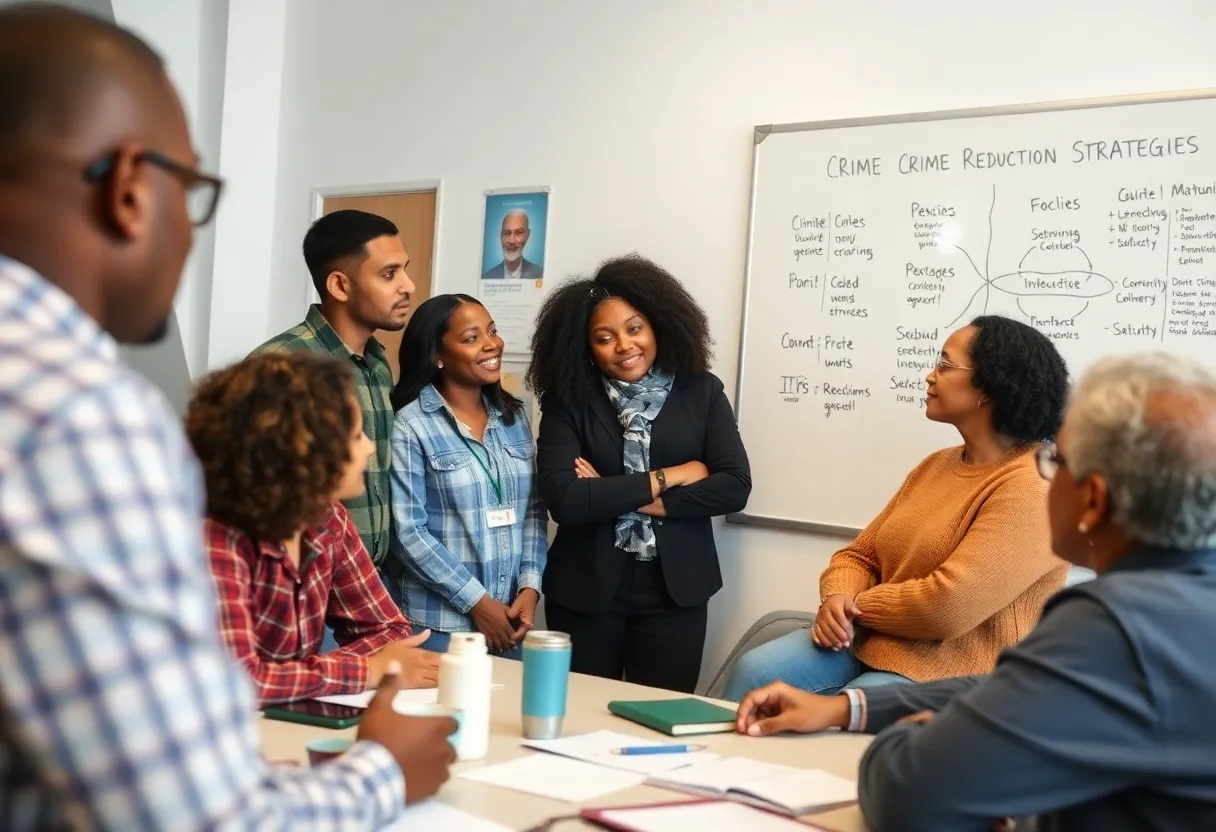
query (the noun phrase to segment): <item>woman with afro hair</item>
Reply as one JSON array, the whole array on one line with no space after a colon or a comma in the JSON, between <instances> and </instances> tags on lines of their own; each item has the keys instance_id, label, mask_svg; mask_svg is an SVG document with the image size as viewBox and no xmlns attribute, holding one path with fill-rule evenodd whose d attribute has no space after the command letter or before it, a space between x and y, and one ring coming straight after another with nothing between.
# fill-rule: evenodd
<instances>
[{"instance_id":1,"label":"woman with afro hair","mask_svg":"<svg viewBox=\"0 0 1216 832\"><path fill-rule=\"evenodd\" d=\"M933 453L911 472L889 504L853 542L835 554L820 578L820 607L810 634L802 629L757 647L739 659L722 696L737 702L747 693L777 680L818 693L991 672L1000 651L1020 641L1036 624L1046 600L1064 585L1069 567L1053 555L1046 506L1047 485L1038 472L1036 452L1060 427L1068 386L1066 364L1048 337L1025 324L1000 316L983 316L950 335L927 379L926 418L956 427L964 444ZM864 694L848 691L858 719L864 723Z\"/></svg>"},{"instance_id":2,"label":"woman with afro hair","mask_svg":"<svg viewBox=\"0 0 1216 832\"><path fill-rule=\"evenodd\" d=\"M572 635L574 671L679 691L693 692L699 677L706 631L708 600L723 586L710 518L743 510L751 490L749 462L721 382L709 372L711 340L707 317L684 287L663 268L639 256L627 256L605 262L593 278L568 281L549 296L538 315L527 382L541 401L537 464L540 491L558 527L543 579L547 625Z\"/></svg>"}]
</instances>

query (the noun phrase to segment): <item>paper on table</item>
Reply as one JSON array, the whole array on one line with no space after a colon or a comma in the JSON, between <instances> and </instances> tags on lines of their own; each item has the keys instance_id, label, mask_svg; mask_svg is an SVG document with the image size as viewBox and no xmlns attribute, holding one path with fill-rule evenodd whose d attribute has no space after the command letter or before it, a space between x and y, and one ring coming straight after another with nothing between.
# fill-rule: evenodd
<instances>
[{"instance_id":1,"label":"paper on table","mask_svg":"<svg viewBox=\"0 0 1216 832\"><path fill-rule=\"evenodd\" d=\"M426 689L408 689L399 691L394 698L395 709L404 703L415 704L435 704L438 700L438 688L428 688ZM360 708L366 708L375 694L375 689L358 693L317 697L319 701ZM501 684L492 685L492 689L503 688Z\"/></svg>"},{"instance_id":2,"label":"paper on table","mask_svg":"<svg viewBox=\"0 0 1216 832\"><path fill-rule=\"evenodd\" d=\"M720 759L718 755L704 751L696 752L653 755L625 756L611 753L614 749L630 746L652 746L666 744L649 739L631 736L608 730L601 731L549 740L526 740L521 744L535 749L609 767L651 775L663 773L698 763L705 763Z\"/></svg>"},{"instance_id":3,"label":"paper on table","mask_svg":"<svg viewBox=\"0 0 1216 832\"><path fill-rule=\"evenodd\" d=\"M642 784L646 775L621 770L609 769L575 759L547 754L533 754L512 761L461 773L459 777L504 788L575 803L585 802L619 790Z\"/></svg>"},{"instance_id":4,"label":"paper on table","mask_svg":"<svg viewBox=\"0 0 1216 832\"><path fill-rule=\"evenodd\" d=\"M431 800L406 809L393 823L380 828L380 832L415 832L420 829L429 832L511 832L507 827L482 819L438 801Z\"/></svg>"},{"instance_id":5,"label":"paper on table","mask_svg":"<svg viewBox=\"0 0 1216 832\"><path fill-rule=\"evenodd\" d=\"M807 832L808 826L793 819L776 815L742 804L726 802L693 803L676 803L660 806L606 810L599 815L605 821L632 832L670 832L677 829L694 829L700 832L737 832L744 829L750 832Z\"/></svg>"}]
</instances>

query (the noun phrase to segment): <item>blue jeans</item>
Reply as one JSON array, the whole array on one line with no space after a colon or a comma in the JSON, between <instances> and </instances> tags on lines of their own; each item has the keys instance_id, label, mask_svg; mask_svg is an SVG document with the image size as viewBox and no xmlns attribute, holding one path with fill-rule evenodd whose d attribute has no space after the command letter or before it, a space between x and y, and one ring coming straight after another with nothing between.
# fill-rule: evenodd
<instances>
[{"instance_id":1,"label":"blue jeans","mask_svg":"<svg viewBox=\"0 0 1216 832\"><path fill-rule=\"evenodd\" d=\"M426 650L437 653L445 653L449 645L451 634L432 630L430 635L421 647ZM496 653L490 650L490 655L496 657L522 661L522 648L518 647L513 650ZM415 626L415 632L419 632L419 628Z\"/></svg>"},{"instance_id":2,"label":"blue jeans","mask_svg":"<svg viewBox=\"0 0 1216 832\"><path fill-rule=\"evenodd\" d=\"M850 650L835 651L818 647L811 641L811 629L800 629L751 650L740 658L727 681L722 698L729 701L739 702L748 692L777 681L783 681L795 687L817 693L834 694L845 688L863 688L895 683L911 683L910 679L894 673L873 670L855 658Z\"/></svg>"}]
</instances>

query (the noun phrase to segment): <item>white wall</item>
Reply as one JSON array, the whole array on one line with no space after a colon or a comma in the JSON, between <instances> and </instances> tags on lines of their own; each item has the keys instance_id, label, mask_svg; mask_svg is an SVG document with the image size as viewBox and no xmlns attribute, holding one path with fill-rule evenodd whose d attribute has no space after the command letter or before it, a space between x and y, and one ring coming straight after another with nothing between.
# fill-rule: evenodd
<instances>
[{"instance_id":1,"label":"white wall","mask_svg":"<svg viewBox=\"0 0 1216 832\"><path fill-rule=\"evenodd\" d=\"M227 80L222 103L219 173L226 181L225 194L215 221L214 263L210 292L210 312L207 366L212 369L236 361L265 339L270 297L268 276L271 270L273 244L270 232L275 214L276 168L280 131L280 109L287 0L243 0L231 3L227 19L224 72Z\"/></svg>"},{"instance_id":2,"label":"white wall","mask_svg":"<svg viewBox=\"0 0 1216 832\"><path fill-rule=\"evenodd\" d=\"M299 252L314 187L441 178L443 182L441 259L433 266L438 291L472 291L480 257L482 191L489 187L541 183L553 186L548 273L589 272L601 258L635 250L654 258L685 280L709 312L717 341L718 371L731 389L735 378L753 125L1216 86L1216 54L1209 44L1216 13L1212 0L1071 0L921 0L873 0L865 5L817 0L520 0L507 8L492 2L438 3L428 0L292 0L287 16L273 261L265 336L301 318L306 276ZM767 610L817 607L817 577L838 539L727 526L718 533L727 588L713 601L705 670L711 672L745 628ZM244 335L233 352L255 345Z\"/></svg>"},{"instance_id":3,"label":"white wall","mask_svg":"<svg viewBox=\"0 0 1216 832\"><path fill-rule=\"evenodd\" d=\"M217 170L221 122L220 108L224 93L224 69L228 0L111 0L115 22L131 29L150 43L165 59L169 74L182 98L204 170ZM175 306L187 362L192 374L197 374L206 368L211 304L211 285L215 224L197 232L194 248L185 270Z\"/></svg>"}]
</instances>

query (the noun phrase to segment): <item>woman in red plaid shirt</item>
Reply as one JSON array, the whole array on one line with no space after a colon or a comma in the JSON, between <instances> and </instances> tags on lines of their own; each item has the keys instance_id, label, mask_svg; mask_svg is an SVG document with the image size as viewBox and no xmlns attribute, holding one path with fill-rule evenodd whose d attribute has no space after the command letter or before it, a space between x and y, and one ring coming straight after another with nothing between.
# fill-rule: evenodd
<instances>
[{"instance_id":1,"label":"woman in red plaid shirt","mask_svg":"<svg viewBox=\"0 0 1216 832\"><path fill-rule=\"evenodd\" d=\"M430 632L415 636L383 585L349 515L339 501L360 495L364 487L363 470L375 447L365 435L349 368L332 358L303 353L258 354L208 376L198 385L187 414L186 430L204 471L207 497L205 543L218 598L221 633L230 652L252 676L263 705L328 695L359 692L375 686L390 660L401 661L406 687L433 687L437 681L437 655L418 648ZM320 654L327 624L332 629L339 648Z\"/></svg>"}]
</instances>

